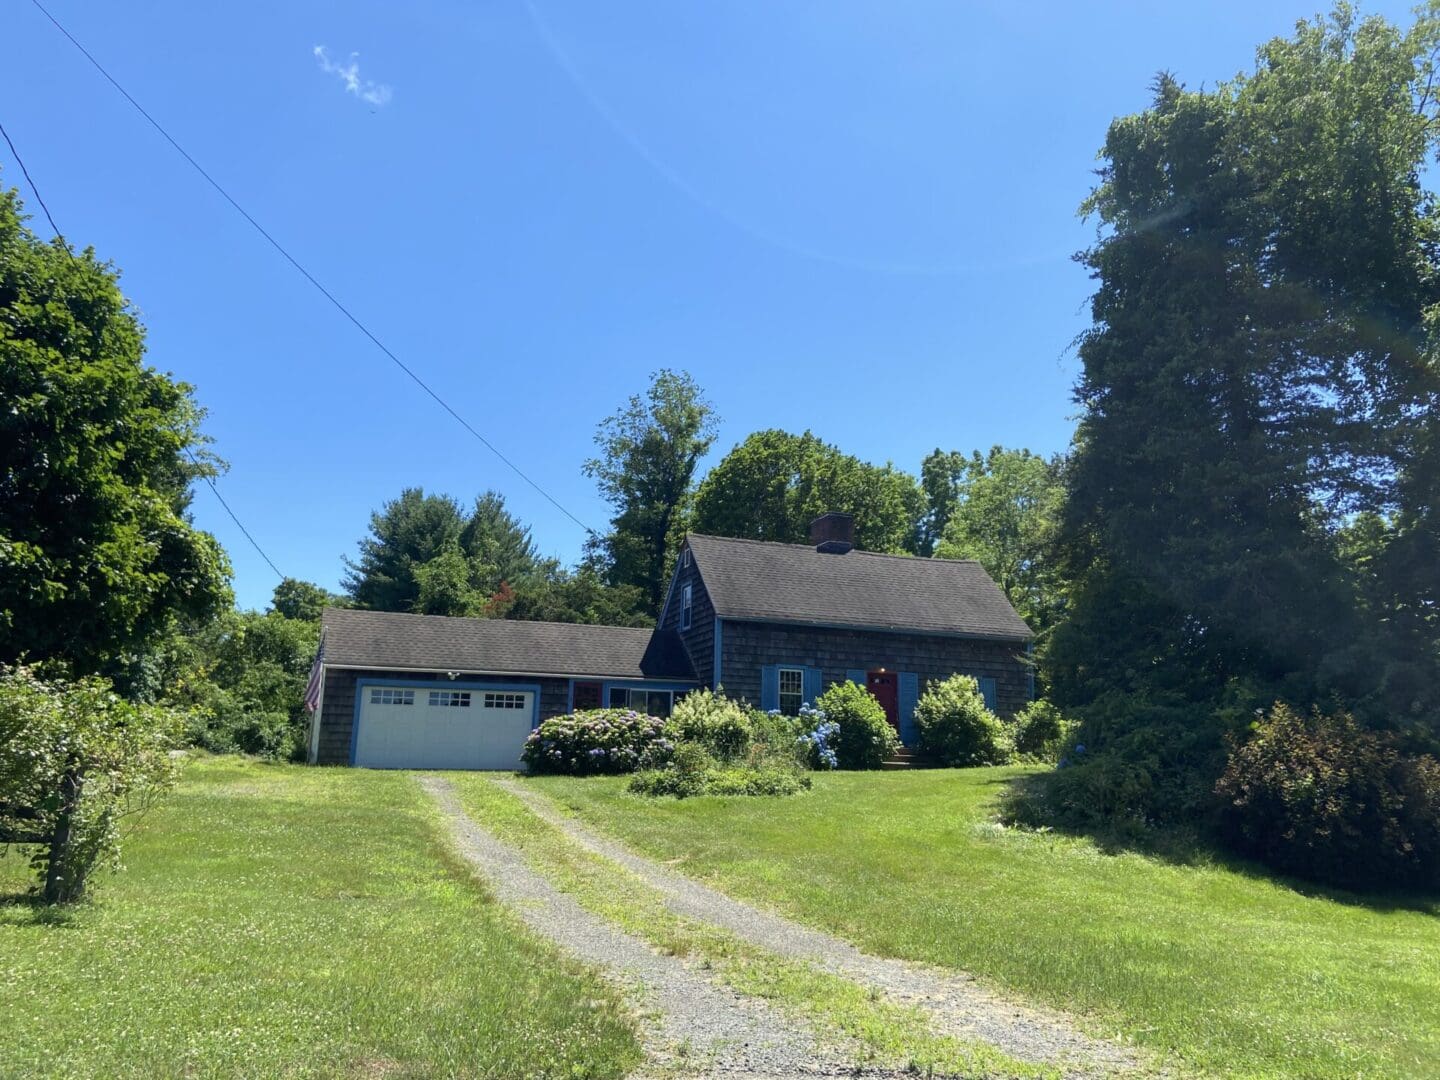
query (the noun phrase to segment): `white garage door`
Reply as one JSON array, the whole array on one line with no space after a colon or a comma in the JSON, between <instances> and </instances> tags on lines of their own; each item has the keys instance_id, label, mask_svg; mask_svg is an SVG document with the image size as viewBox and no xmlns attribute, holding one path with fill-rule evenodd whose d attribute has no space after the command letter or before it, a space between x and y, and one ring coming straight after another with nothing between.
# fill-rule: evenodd
<instances>
[{"instance_id":1,"label":"white garage door","mask_svg":"<svg viewBox=\"0 0 1440 1080\"><path fill-rule=\"evenodd\" d=\"M534 715L533 691L438 688L433 683L427 686L362 687L354 764L374 768L505 770L520 768L520 754Z\"/></svg>"}]
</instances>

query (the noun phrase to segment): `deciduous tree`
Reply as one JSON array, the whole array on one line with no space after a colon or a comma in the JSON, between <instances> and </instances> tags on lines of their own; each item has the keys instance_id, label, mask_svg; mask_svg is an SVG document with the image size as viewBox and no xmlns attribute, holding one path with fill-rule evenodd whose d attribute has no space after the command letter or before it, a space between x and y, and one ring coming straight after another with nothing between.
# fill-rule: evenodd
<instances>
[{"instance_id":1,"label":"deciduous tree","mask_svg":"<svg viewBox=\"0 0 1440 1080\"><path fill-rule=\"evenodd\" d=\"M610 533L599 542L609 562L608 575L613 585L638 587L645 599L645 610L653 619L660 611L673 558L688 521L696 466L713 444L717 424L713 408L689 374L663 369L655 373L646 394L632 396L626 405L600 424L595 439L600 454L585 463L585 473L594 478L613 511Z\"/></svg>"},{"instance_id":2,"label":"deciduous tree","mask_svg":"<svg viewBox=\"0 0 1440 1080\"><path fill-rule=\"evenodd\" d=\"M120 289L117 270L88 250L72 256L59 241L44 243L25 225L16 193L0 190L0 661L62 659L80 673L111 672L152 647L176 618L204 620L231 604L228 560L214 537L193 527L188 511L193 480L216 472L198 429L202 415L189 386L145 365L145 331Z\"/></svg>"}]
</instances>

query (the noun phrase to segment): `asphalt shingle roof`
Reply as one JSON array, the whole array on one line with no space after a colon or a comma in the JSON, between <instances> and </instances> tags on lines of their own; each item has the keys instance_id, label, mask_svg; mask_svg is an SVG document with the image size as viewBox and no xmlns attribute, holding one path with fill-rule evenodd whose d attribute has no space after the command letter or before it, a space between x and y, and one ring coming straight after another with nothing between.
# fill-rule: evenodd
<instances>
[{"instance_id":1,"label":"asphalt shingle roof","mask_svg":"<svg viewBox=\"0 0 1440 1080\"><path fill-rule=\"evenodd\" d=\"M648 629L554 623L462 618L331 608L323 612L326 664L381 669L453 670L502 673L595 676L620 679L661 678L690 680L695 677L675 634L654 634Z\"/></svg>"},{"instance_id":2,"label":"asphalt shingle roof","mask_svg":"<svg viewBox=\"0 0 1440 1080\"><path fill-rule=\"evenodd\" d=\"M700 535L687 537L701 576L719 617L954 634L1013 640L1029 639L1033 634L979 562L887 555L855 551L842 554L817 552L815 547Z\"/></svg>"}]
</instances>

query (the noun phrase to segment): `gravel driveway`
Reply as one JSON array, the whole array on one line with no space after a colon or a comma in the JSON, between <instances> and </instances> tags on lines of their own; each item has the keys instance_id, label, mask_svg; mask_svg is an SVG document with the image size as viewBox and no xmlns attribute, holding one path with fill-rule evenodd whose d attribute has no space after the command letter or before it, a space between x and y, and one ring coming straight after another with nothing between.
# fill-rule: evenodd
<instances>
[{"instance_id":1,"label":"gravel driveway","mask_svg":"<svg viewBox=\"0 0 1440 1080\"><path fill-rule=\"evenodd\" d=\"M663 894L668 908L679 916L714 924L758 946L784 956L808 960L827 971L883 993L890 1000L923 1008L937 1033L987 1042L1018 1060L1060 1066L1067 1076L1107 1075L1139 1069L1140 1058L1129 1048L1087 1036L1062 1014L1011 1002L990 993L965 974L864 954L850 943L729 897L598 834L559 810L554 802L513 777L493 776L491 780L519 798L539 817L562 830L587 850L623 865Z\"/></svg>"},{"instance_id":2,"label":"gravel driveway","mask_svg":"<svg viewBox=\"0 0 1440 1080\"><path fill-rule=\"evenodd\" d=\"M657 1017L642 1033L649 1060L667 1076L703 1076L752 1080L829 1076L899 1077L903 1074L852 1067L858 1056L853 1048L822 1042L811 1029L777 1012L759 1000L745 997L714 983L676 957L659 954L641 939L625 934L583 908L529 867L520 853L476 824L462 807L449 780L429 775L418 780L440 806L461 855L476 868L494 893L530 927L582 961L596 967L631 993L642 1013Z\"/></svg>"}]
</instances>

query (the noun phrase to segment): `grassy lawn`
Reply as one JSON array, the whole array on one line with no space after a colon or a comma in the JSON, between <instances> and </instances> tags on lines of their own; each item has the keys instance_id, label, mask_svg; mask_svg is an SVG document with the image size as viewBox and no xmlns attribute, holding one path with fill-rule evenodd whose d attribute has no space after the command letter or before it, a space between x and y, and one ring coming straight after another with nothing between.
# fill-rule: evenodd
<instances>
[{"instance_id":1,"label":"grassy lawn","mask_svg":"<svg viewBox=\"0 0 1440 1080\"><path fill-rule=\"evenodd\" d=\"M1139 1043L1182 1057L1199 1069L1229 1076L1430 1077L1440 1074L1440 902L1387 905L1305 894L1264 876L1221 865L1177 865L1135 854L1106 855L1086 840L1002 829L990 823L993 801L1015 769L821 775L812 793L790 799L647 800L624 794L621 779L536 778L527 781L636 848L741 897L757 900L856 942L869 951L967 969L1003 989L1090 1015L1095 1031L1120 1030Z\"/></svg>"},{"instance_id":2,"label":"grassy lawn","mask_svg":"<svg viewBox=\"0 0 1440 1080\"><path fill-rule=\"evenodd\" d=\"M127 848L125 873L99 876L94 900L58 922L14 898L27 879L19 850L0 864L0 1076L608 1077L625 1074L641 1057L630 1022L614 996L598 981L531 938L448 856L429 805L413 780L393 773L308 769L221 758L190 763L180 789L144 821Z\"/></svg>"},{"instance_id":3,"label":"grassy lawn","mask_svg":"<svg viewBox=\"0 0 1440 1080\"><path fill-rule=\"evenodd\" d=\"M819 1031L853 1040L859 1061L925 1076L938 1075L999 1080L1059 1077L1060 1069L1024 1065L986 1043L933 1034L925 1014L915 1007L883 1001L858 985L822 971L808 962L782 958L746 942L721 928L675 915L666 906L661 894L627 869L581 848L482 773L451 773L451 778L468 813L501 839L519 849L531 865L582 906L629 933L647 940L660 952L683 957L741 993L764 999L784 1012L809 1020Z\"/></svg>"}]
</instances>

